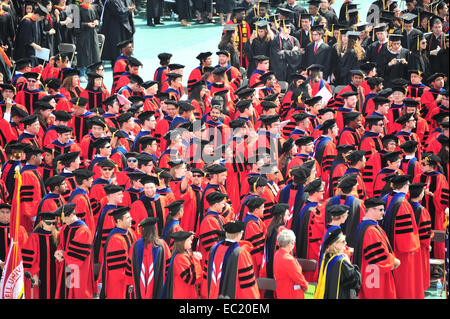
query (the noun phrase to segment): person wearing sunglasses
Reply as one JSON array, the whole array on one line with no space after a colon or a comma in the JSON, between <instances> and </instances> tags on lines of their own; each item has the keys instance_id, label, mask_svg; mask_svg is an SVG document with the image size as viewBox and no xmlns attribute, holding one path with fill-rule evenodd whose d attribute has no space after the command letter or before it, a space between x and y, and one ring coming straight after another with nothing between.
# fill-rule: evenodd
<instances>
[{"instance_id":1,"label":"person wearing sunglasses","mask_svg":"<svg viewBox=\"0 0 450 319\"><path fill-rule=\"evenodd\" d=\"M43 211L37 214L40 221L29 236L22 249L23 263L24 271L31 273L34 284L29 280L25 280L25 291L27 298L36 299L55 299L57 273L56 260L53 255L57 249L57 231L56 226L58 222L57 217L53 212Z\"/></svg>"}]
</instances>

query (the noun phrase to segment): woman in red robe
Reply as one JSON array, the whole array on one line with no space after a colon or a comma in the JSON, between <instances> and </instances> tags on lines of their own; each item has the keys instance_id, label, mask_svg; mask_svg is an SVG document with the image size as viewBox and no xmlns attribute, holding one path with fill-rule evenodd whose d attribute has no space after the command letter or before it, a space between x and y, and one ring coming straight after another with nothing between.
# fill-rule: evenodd
<instances>
[{"instance_id":1,"label":"woman in red robe","mask_svg":"<svg viewBox=\"0 0 450 319\"><path fill-rule=\"evenodd\" d=\"M199 286L202 280L203 272L200 261L202 259L202 255L198 252L191 251L194 232L178 231L173 233L171 237L174 242L174 247L172 251L172 256L170 262L164 287L163 298L168 299L198 299L198 294Z\"/></svg>"}]
</instances>

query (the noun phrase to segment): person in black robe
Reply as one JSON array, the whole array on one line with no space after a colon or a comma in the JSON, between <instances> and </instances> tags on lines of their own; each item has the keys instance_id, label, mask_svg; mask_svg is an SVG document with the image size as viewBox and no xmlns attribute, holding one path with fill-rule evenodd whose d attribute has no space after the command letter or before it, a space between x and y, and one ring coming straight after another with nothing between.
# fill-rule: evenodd
<instances>
[{"instance_id":1,"label":"person in black robe","mask_svg":"<svg viewBox=\"0 0 450 319\"><path fill-rule=\"evenodd\" d=\"M247 74L251 75L256 68L256 63L253 57L260 55L266 56L270 56L270 41L273 40L274 36L273 32L270 30L268 21L262 20L255 23L256 30L253 31L252 35L249 39L244 45L244 51L249 63Z\"/></svg>"},{"instance_id":2,"label":"person in black robe","mask_svg":"<svg viewBox=\"0 0 450 319\"><path fill-rule=\"evenodd\" d=\"M15 34L15 27L13 17L9 12L5 10L0 6L0 46L5 47L4 50L8 56L11 56L13 42Z\"/></svg>"},{"instance_id":3,"label":"person in black robe","mask_svg":"<svg viewBox=\"0 0 450 319\"><path fill-rule=\"evenodd\" d=\"M160 20L160 19L163 14L164 5L164 1L162 0L147 0L146 7L147 25L149 26L153 26L157 25L162 24Z\"/></svg>"},{"instance_id":4,"label":"person in black robe","mask_svg":"<svg viewBox=\"0 0 450 319\"><path fill-rule=\"evenodd\" d=\"M410 51L407 57L408 66L408 70L418 70L423 74L423 78L427 79L431 74L431 67L429 59L429 54L426 48L427 42L421 33L412 38L413 43L410 49Z\"/></svg>"},{"instance_id":5,"label":"person in black robe","mask_svg":"<svg viewBox=\"0 0 450 319\"><path fill-rule=\"evenodd\" d=\"M442 72L442 70L438 69L439 65L439 61L437 55L441 49L445 48L443 25L439 18L432 19L430 25L432 33L426 36L427 42L427 50L429 51L430 57L431 70L431 74L439 72Z\"/></svg>"},{"instance_id":6,"label":"person in black robe","mask_svg":"<svg viewBox=\"0 0 450 319\"><path fill-rule=\"evenodd\" d=\"M323 79L327 79L331 74L331 64L332 48L325 43L323 41L324 30L322 25L315 25L311 30L313 42L308 45L305 50L305 55L303 58L302 65L305 69L309 66L316 64L323 66Z\"/></svg>"},{"instance_id":7,"label":"person in black robe","mask_svg":"<svg viewBox=\"0 0 450 319\"><path fill-rule=\"evenodd\" d=\"M181 27L182 26L190 26L192 25L187 22L191 19L191 15L190 4L189 0L175 0L177 12L179 17Z\"/></svg>"},{"instance_id":8,"label":"person in black robe","mask_svg":"<svg viewBox=\"0 0 450 319\"><path fill-rule=\"evenodd\" d=\"M96 26L98 25L99 21L95 7L91 4L93 0L84 0L80 7L80 27L77 31L77 64L84 74L87 66L92 64L100 60L98 36L96 30Z\"/></svg>"},{"instance_id":9,"label":"person in black robe","mask_svg":"<svg viewBox=\"0 0 450 319\"><path fill-rule=\"evenodd\" d=\"M389 46L388 51L384 57L383 63L384 69L384 75L385 83L384 83L386 87L392 87L392 80L401 78L406 79L408 75L408 64L407 59L409 51L406 49L401 47L401 41L402 35L390 34L389 39Z\"/></svg>"},{"instance_id":10,"label":"person in black robe","mask_svg":"<svg viewBox=\"0 0 450 319\"><path fill-rule=\"evenodd\" d=\"M105 35L105 41L102 53L102 60L107 60L112 61L112 67L116 59L120 54L120 50L117 46L118 43L127 40L132 39L135 32L135 29L132 12L134 11L135 7L131 0L105 0L102 22L102 26L100 30L100 33Z\"/></svg>"},{"instance_id":11,"label":"person in black robe","mask_svg":"<svg viewBox=\"0 0 450 319\"><path fill-rule=\"evenodd\" d=\"M302 58L299 43L297 39L290 35L290 33L293 28L293 24L285 24L282 22L280 26L280 33L274 37L274 38L270 43L270 60L271 62L270 67L278 81L284 81L288 82L291 74L296 72L297 67L301 64Z\"/></svg>"},{"instance_id":12,"label":"person in black robe","mask_svg":"<svg viewBox=\"0 0 450 319\"><path fill-rule=\"evenodd\" d=\"M39 26L39 22L45 19L48 12L45 7L39 4L33 11L31 14L27 15L20 21L17 32L15 40L14 53L14 59L17 60L24 58L30 58L35 55L35 50L41 50L41 34ZM37 58L33 58L33 65L37 64Z\"/></svg>"},{"instance_id":13,"label":"person in black robe","mask_svg":"<svg viewBox=\"0 0 450 319\"><path fill-rule=\"evenodd\" d=\"M388 43L386 26L385 24L381 24L374 27L374 31L377 39L378 40L369 45L366 51L366 58L368 61L376 64L377 75L384 78L384 66L383 64L385 55L388 53L387 48Z\"/></svg>"},{"instance_id":14,"label":"person in black robe","mask_svg":"<svg viewBox=\"0 0 450 319\"><path fill-rule=\"evenodd\" d=\"M317 299L356 299L357 293L361 286L361 274L358 266L352 265L348 257L344 252L346 245L346 241L341 229L337 228L330 232L322 244L325 250L322 258L320 264L318 284L314 298Z\"/></svg>"},{"instance_id":15,"label":"person in black robe","mask_svg":"<svg viewBox=\"0 0 450 319\"><path fill-rule=\"evenodd\" d=\"M75 44L74 33L74 29L70 27L70 26L73 21L73 13L71 7L66 6L66 0L59 0L53 7L52 13L56 18L54 25L55 31L56 31L54 39L54 46L57 50L59 43L68 43Z\"/></svg>"},{"instance_id":16,"label":"person in black robe","mask_svg":"<svg viewBox=\"0 0 450 319\"><path fill-rule=\"evenodd\" d=\"M423 33L419 30L413 27L414 23L415 20L417 16L413 14L409 13L402 16L400 17L403 21L403 25L402 29L400 29L396 30L396 33L404 35L401 41L402 48L403 47L407 49L410 50L417 44L412 40L418 35Z\"/></svg>"},{"instance_id":17,"label":"person in black robe","mask_svg":"<svg viewBox=\"0 0 450 319\"><path fill-rule=\"evenodd\" d=\"M54 56L56 54L55 49L54 42L56 32L55 27L56 22L56 18L52 11L52 2L49 0L43 0L42 3L46 8L50 14L47 14L45 19L40 22L40 30L42 35L42 39L41 46L50 49L50 56Z\"/></svg>"}]
</instances>

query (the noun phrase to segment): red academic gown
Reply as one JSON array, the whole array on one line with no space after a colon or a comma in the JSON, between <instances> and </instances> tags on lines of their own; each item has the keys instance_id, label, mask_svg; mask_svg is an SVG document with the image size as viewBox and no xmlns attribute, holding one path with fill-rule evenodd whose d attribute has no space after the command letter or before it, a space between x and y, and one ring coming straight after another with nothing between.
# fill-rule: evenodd
<instances>
[{"instance_id":1,"label":"red academic gown","mask_svg":"<svg viewBox=\"0 0 450 319\"><path fill-rule=\"evenodd\" d=\"M26 88L24 88L24 90L18 92L14 99L14 101L18 104L23 105L27 108L26 109L29 114L33 114L34 110L33 108L34 106L35 101L36 102L43 97L47 95L45 92L38 89L31 91Z\"/></svg>"},{"instance_id":2,"label":"red academic gown","mask_svg":"<svg viewBox=\"0 0 450 319\"><path fill-rule=\"evenodd\" d=\"M124 230L125 229L114 228L111 232L105 244L104 253L105 251L104 262L102 268L102 290L100 294L100 298L115 299L126 299L127 295L127 287L133 283L130 280L131 269L127 263L128 260L131 256L131 248L136 239L136 235L132 229Z\"/></svg>"},{"instance_id":3,"label":"red academic gown","mask_svg":"<svg viewBox=\"0 0 450 319\"><path fill-rule=\"evenodd\" d=\"M96 224L94 218L93 212L89 197L89 193L77 187L71 194L68 201L76 204L75 211L76 214L79 219L85 222L92 234L94 234L96 229Z\"/></svg>"},{"instance_id":4,"label":"red academic gown","mask_svg":"<svg viewBox=\"0 0 450 319\"><path fill-rule=\"evenodd\" d=\"M417 202L410 202L411 205L414 211L415 219L417 224L419 235L422 266L423 279L424 289L428 289L430 285L430 276L427 274L430 274L430 250L431 240L434 235L432 228L432 223L430 215L427 209L421 205Z\"/></svg>"},{"instance_id":5,"label":"red academic gown","mask_svg":"<svg viewBox=\"0 0 450 319\"><path fill-rule=\"evenodd\" d=\"M77 221L69 225L64 225L59 234L59 242L57 250L63 250L63 256L64 260L61 262L57 262L58 267L57 272L57 286L56 299L92 299L94 290L93 266L92 253L92 242L93 238L91 233L85 223L81 221ZM71 268L70 272L66 271Z\"/></svg>"},{"instance_id":6,"label":"red academic gown","mask_svg":"<svg viewBox=\"0 0 450 319\"><path fill-rule=\"evenodd\" d=\"M353 258L353 263L359 266L361 271L361 280L362 284L358 295L360 299L397 299L393 271L395 256L390 243L383 229L379 226L377 222L369 220L364 220L358 227L355 238L355 248Z\"/></svg>"},{"instance_id":7,"label":"red academic gown","mask_svg":"<svg viewBox=\"0 0 450 319\"><path fill-rule=\"evenodd\" d=\"M256 278L260 277L259 275L263 257L265 239L267 231L266 226L263 221L259 218L252 214L248 213L243 221L246 223L246 227L244 233L243 239L251 243L253 247L251 251L251 255L253 260L254 270Z\"/></svg>"},{"instance_id":8,"label":"red academic gown","mask_svg":"<svg viewBox=\"0 0 450 319\"><path fill-rule=\"evenodd\" d=\"M51 232L46 231L41 228L38 228L30 234L22 248L23 267L25 272L29 271L31 275L38 275L40 282L39 286L31 288L31 283L29 280L25 280L25 295L27 299L54 299L56 291L56 259L53 257L56 250L56 244L53 239Z\"/></svg>"},{"instance_id":9,"label":"red academic gown","mask_svg":"<svg viewBox=\"0 0 450 319\"><path fill-rule=\"evenodd\" d=\"M158 228L158 234L161 235L166 221L166 217L168 213L166 208L167 204L164 198L158 194L151 198L143 194L140 198L131 205L130 214L132 217L134 226L132 228L136 229L138 224L144 219L148 217L158 217L157 230Z\"/></svg>"},{"instance_id":10,"label":"red academic gown","mask_svg":"<svg viewBox=\"0 0 450 319\"><path fill-rule=\"evenodd\" d=\"M444 175L436 171L429 173L423 173L414 177L414 182L426 183L428 188L435 196L425 195L421 203L428 211L431 217L432 225L432 229L441 231L445 231L444 226L445 216L444 214L445 210L449 205L449 185ZM445 244L434 242L433 251L434 258L444 259L445 253Z\"/></svg>"},{"instance_id":11,"label":"red academic gown","mask_svg":"<svg viewBox=\"0 0 450 319\"><path fill-rule=\"evenodd\" d=\"M217 299L221 296L225 296L231 299L259 299L260 296L256 281L253 264L250 252L252 248L251 244L245 241L233 242L226 240L215 245L210 251L208 261L208 265L207 280L204 284L207 295L202 296L202 298ZM231 255L225 260L225 252L232 251ZM222 280L228 283L226 285L221 285ZM233 252L236 249L241 249L238 253Z\"/></svg>"},{"instance_id":12,"label":"red academic gown","mask_svg":"<svg viewBox=\"0 0 450 319\"><path fill-rule=\"evenodd\" d=\"M157 247L153 247L150 243L144 248L143 238L134 243L131 255L131 259L128 260L129 266L132 270L132 280L134 288L135 299L160 299L163 290L163 286L170 261L171 253L167 244L165 241L161 240L161 245ZM157 248L157 254L155 251Z\"/></svg>"},{"instance_id":13,"label":"red academic gown","mask_svg":"<svg viewBox=\"0 0 450 319\"><path fill-rule=\"evenodd\" d=\"M203 272L200 261L195 258L190 250L183 253L178 253L172 256L170 266L167 275L168 294L166 296L167 299L198 299L199 295L199 286L203 277Z\"/></svg>"},{"instance_id":14,"label":"red academic gown","mask_svg":"<svg viewBox=\"0 0 450 319\"><path fill-rule=\"evenodd\" d=\"M384 196L383 200L386 204L386 210L382 226L386 233L395 255L401 262L400 266L393 271L395 283L397 298L402 299L424 299L423 274L422 272L419 234L412 207L406 199L404 193L399 193L393 192Z\"/></svg>"}]
</instances>

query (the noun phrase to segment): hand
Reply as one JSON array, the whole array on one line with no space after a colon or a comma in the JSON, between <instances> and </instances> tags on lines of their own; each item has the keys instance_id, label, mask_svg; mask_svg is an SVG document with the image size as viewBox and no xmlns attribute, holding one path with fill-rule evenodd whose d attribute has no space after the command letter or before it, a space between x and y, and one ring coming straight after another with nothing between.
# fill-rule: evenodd
<instances>
[{"instance_id":1,"label":"hand","mask_svg":"<svg viewBox=\"0 0 450 319\"><path fill-rule=\"evenodd\" d=\"M395 269L399 267L401 263L399 259L395 258L394 260L394 264L393 269Z\"/></svg>"},{"instance_id":2,"label":"hand","mask_svg":"<svg viewBox=\"0 0 450 319\"><path fill-rule=\"evenodd\" d=\"M407 62L405 58L402 58L401 61L402 64L407 64Z\"/></svg>"},{"instance_id":3,"label":"hand","mask_svg":"<svg viewBox=\"0 0 450 319\"><path fill-rule=\"evenodd\" d=\"M33 43L32 45L37 51L41 51L42 49L42 47L40 45L36 44Z\"/></svg>"},{"instance_id":4,"label":"hand","mask_svg":"<svg viewBox=\"0 0 450 319\"><path fill-rule=\"evenodd\" d=\"M33 275L32 277L34 281L34 283L33 287L34 287L38 286L39 280L39 278L37 274Z\"/></svg>"},{"instance_id":5,"label":"hand","mask_svg":"<svg viewBox=\"0 0 450 319\"><path fill-rule=\"evenodd\" d=\"M434 194L432 192L431 193L427 187L425 190L425 194L430 196L433 197L434 197Z\"/></svg>"},{"instance_id":6,"label":"hand","mask_svg":"<svg viewBox=\"0 0 450 319\"><path fill-rule=\"evenodd\" d=\"M305 54L305 49L304 48L300 48L300 50L301 54Z\"/></svg>"},{"instance_id":7,"label":"hand","mask_svg":"<svg viewBox=\"0 0 450 319\"><path fill-rule=\"evenodd\" d=\"M431 51L430 50L430 55L436 56L437 55L439 51L436 49Z\"/></svg>"},{"instance_id":8,"label":"hand","mask_svg":"<svg viewBox=\"0 0 450 319\"><path fill-rule=\"evenodd\" d=\"M6 108L7 109L11 109L13 105L13 103L12 99L8 98L7 98L5 102Z\"/></svg>"},{"instance_id":9,"label":"hand","mask_svg":"<svg viewBox=\"0 0 450 319\"><path fill-rule=\"evenodd\" d=\"M388 64L391 66L392 65L396 65L397 63L397 59L395 58L391 60Z\"/></svg>"},{"instance_id":10,"label":"hand","mask_svg":"<svg viewBox=\"0 0 450 319\"><path fill-rule=\"evenodd\" d=\"M202 260L202 254L199 252L193 252L193 257L198 260L200 260L198 261Z\"/></svg>"},{"instance_id":11,"label":"hand","mask_svg":"<svg viewBox=\"0 0 450 319\"><path fill-rule=\"evenodd\" d=\"M53 29L50 29L49 34L52 35L56 33L55 29L51 28Z\"/></svg>"},{"instance_id":12,"label":"hand","mask_svg":"<svg viewBox=\"0 0 450 319\"><path fill-rule=\"evenodd\" d=\"M61 262L64 261L63 252L62 250L57 250L56 252L55 250L54 256L57 260L57 261Z\"/></svg>"},{"instance_id":13,"label":"hand","mask_svg":"<svg viewBox=\"0 0 450 319\"><path fill-rule=\"evenodd\" d=\"M5 263L6 262L1 262L0 265L0 269L2 269L3 270Z\"/></svg>"},{"instance_id":14,"label":"hand","mask_svg":"<svg viewBox=\"0 0 450 319\"><path fill-rule=\"evenodd\" d=\"M188 180L192 180L193 175L191 171L186 171L185 178Z\"/></svg>"},{"instance_id":15,"label":"hand","mask_svg":"<svg viewBox=\"0 0 450 319\"><path fill-rule=\"evenodd\" d=\"M134 11L136 9L135 5L132 5L128 7L130 11Z\"/></svg>"},{"instance_id":16,"label":"hand","mask_svg":"<svg viewBox=\"0 0 450 319\"><path fill-rule=\"evenodd\" d=\"M295 46L294 46L292 50L295 51L299 50L299 47Z\"/></svg>"}]
</instances>

